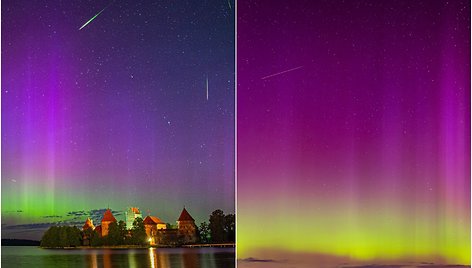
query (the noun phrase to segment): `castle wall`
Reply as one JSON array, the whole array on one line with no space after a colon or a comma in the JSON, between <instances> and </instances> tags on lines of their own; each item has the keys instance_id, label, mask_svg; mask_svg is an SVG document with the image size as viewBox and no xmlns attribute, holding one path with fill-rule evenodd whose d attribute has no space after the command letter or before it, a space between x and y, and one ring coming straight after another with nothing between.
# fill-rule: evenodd
<instances>
[{"instance_id":1,"label":"castle wall","mask_svg":"<svg viewBox=\"0 0 472 268\"><path fill-rule=\"evenodd\" d=\"M196 243L197 241L196 226L194 222L195 221L178 221L178 234L183 243Z\"/></svg>"},{"instance_id":2,"label":"castle wall","mask_svg":"<svg viewBox=\"0 0 472 268\"><path fill-rule=\"evenodd\" d=\"M102 222L102 226L101 228L102 232L102 236L107 236L109 231L109 224L112 222L105 221L107 222Z\"/></svg>"}]
</instances>

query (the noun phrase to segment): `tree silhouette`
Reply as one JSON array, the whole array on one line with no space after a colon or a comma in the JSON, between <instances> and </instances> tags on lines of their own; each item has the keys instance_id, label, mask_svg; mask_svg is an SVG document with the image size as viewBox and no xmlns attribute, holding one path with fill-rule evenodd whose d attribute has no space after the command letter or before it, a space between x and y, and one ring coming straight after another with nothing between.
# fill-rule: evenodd
<instances>
[{"instance_id":1,"label":"tree silhouette","mask_svg":"<svg viewBox=\"0 0 472 268\"><path fill-rule=\"evenodd\" d=\"M210 230L208 225L206 222L202 222L199 227L198 230L199 230L199 234L200 242L203 243L209 243L210 241Z\"/></svg>"},{"instance_id":2,"label":"tree silhouette","mask_svg":"<svg viewBox=\"0 0 472 268\"><path fill-rule=\"evenodd\" d=\"M134 222L133 223L133 227L131 231L131 243L137 245L144 245L148 243L145 229L143 219L141 218L136 218Z\"/></svg>"},{"instance_id":3,"label":"tree silhouette","mask_svg":"<svg viewBox=\"0 0 472 268\"><path fill-rule=\"evenodd\" d=\"M40 247L75 247L81 245L82 241L81 231L77 227L65 226L52 226L46 231L41 240Z\"/></svg>"},{"instance_id":4,"label":"tree silhouette","mask_svg":"<svg viewBox=\"0 0 472 268\"><path fill-rule=\"evenodd\" d=\"M209 222L209 226L211 237L211 242L214 243L220 243L225 242L225 232L224 228L225 224L225 216L222 210L218 209L214 211L213 211L211 215L210 216Z\"/></svg>"},{"instance_id":5,"label":"tree silhouette","mask_svg":"<svg viewBox=\"0 0 472 268\"><path fill-rule=\"evenodd\" d=\"M226 235L226 242L235 242L235 215L233 214L229 214L225 216L224 221L224 228Z\"/></svg>"},{"instance_id":6,"label":"tree silhouette","mask_svg":"<svg viewBox=\"0 0 472 268\"><path fill-rule=\"evenodd\" d=\"M120 231L117 223L115 222L111 222L109 225L108 234L109 235L105 236L105 241L106 245L110 245L114 246L115 245L119 245L123 244L123 241L124 237L121 237Z\"/></svg>"},{"instance_id":7,"label":"tree silhouette","mask_svg":"<svg viewBox=\"0 0 472 268\"><path fill-rule=\"evenodd\" d=\"M72 227L67 226L66 229L68 241L68 246L77 247L77 246L81 246L82 242L82 237L80 229L79 230L76 226Z\"/></svg>"}]
</instances>

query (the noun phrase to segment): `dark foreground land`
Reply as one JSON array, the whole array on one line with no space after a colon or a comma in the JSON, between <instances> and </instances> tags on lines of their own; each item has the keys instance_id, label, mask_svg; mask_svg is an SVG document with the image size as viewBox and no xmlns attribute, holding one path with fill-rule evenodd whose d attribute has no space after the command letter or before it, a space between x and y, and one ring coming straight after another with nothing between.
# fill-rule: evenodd
<instances>
[{"instance_id":1,"label":"dark foreground land","mask_svg":"<svg viewBox=\"0 0 472 268\"><path fill-rule=\"evenodd\" d=\"M1 246L38 246L40 245L40 241L33 240L17 239L1 239Z\"/></svg>"}]
</instances>

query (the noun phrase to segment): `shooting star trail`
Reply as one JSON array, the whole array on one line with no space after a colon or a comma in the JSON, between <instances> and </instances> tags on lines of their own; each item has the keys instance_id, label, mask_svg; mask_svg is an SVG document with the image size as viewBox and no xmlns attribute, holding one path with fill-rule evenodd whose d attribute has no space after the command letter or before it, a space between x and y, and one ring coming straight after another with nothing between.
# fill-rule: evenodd
<instances>
[{"instance_id":1,"label":"shooting star trail","mask_svg":"<svg viewBox=\"0 0 472 268\"><path fill-rule=\"evenodd\" d=\"M300 66L287 70L273 74L263 77L260 79L264 80L268 78L283 74L288 72L296 70L301 68L304 66Z\"/></svg>"},{"instance_id":2,"label":"shooting star trail","mask_svg":"<svg viewBox=\"0 0 472 268\"><path fill-rule=\"evenodd\" d=\"M209 86L208 81L208 77L207 75L206 82L206 98L208 102L209 94L209 88L208 90Z\"/></svg>"},{"instance_id":3,"label":"shooting star trail","mask_svg":"<svg viewBox=\"0 0 472 268\"><path fill-rule=\"evenodd\" d=\"M86 26L97 17L107 8L114 2L112 2L104 8L94 16L90 19L84 24L79 28L79 30L83 29Z\"/></svg>"}]
</instances>

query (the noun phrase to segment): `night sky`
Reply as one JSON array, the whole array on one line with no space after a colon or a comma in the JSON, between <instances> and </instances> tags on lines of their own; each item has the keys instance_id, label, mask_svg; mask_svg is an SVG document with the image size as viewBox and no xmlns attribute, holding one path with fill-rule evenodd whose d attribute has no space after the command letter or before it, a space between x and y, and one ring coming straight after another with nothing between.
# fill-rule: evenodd
<instances>
[{"instance_id":1,"label":"night sky","mask_svg":"<svg viewBox=\"0 0 472 268\"><path fill-rule=\"evenodd\" d=\"M2 1L2 238L40 238L44 229L54 222L82 225L88 215L100 220L103 209L109 207L115 211L119 220L124 218L122 211L128 206L138 206L146 216L148 212L174 225L184 205L198 223L208 220L209 213L218 208L227 213L234 213L234 160L235 32L234 1L31 1ZM100 14L83 28L78 29L101 10Z\"/></svg>"},{"instance_id":2,"label":"night sky","mask_svg":"<svg viewBox=\"0 0 472 268\"><path fill-rule=\"evenodd\" d=\"M280 267L303 265L290 260L311 262L306 268L324 262L337 264L356 262L377 263L397 263L404 261L438 263L470 264L470 6L470 1L302 1L240 0L238 4L238 87L237 91L238 159L238 227L238 258L264 259L261 266L273 267L282 259Z\"/></svg>"}]
</instances>

